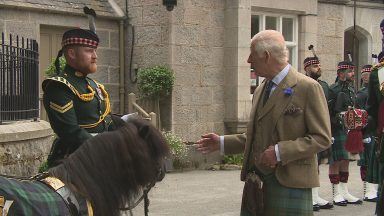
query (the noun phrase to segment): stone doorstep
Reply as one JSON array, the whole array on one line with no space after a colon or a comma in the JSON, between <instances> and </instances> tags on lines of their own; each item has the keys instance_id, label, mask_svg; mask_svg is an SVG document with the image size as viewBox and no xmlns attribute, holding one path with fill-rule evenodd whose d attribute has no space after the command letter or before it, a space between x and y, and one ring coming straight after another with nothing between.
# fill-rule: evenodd
<instances>
[{"instance_id":1,"label":"stone doorstep","mask_svg":"<svg viewBox=\"0 0 384 216\"><path fill-rule=\"evenodd\" d=\"M46 137L54 135L53 131L51 128L49 123L45 121L41 120L39 121L34 122L28 121L20 121L8 124L6 124L0 125L0 143L10 142L24 140L35 139L37 138Z\"/></svg>"}]
</instances>

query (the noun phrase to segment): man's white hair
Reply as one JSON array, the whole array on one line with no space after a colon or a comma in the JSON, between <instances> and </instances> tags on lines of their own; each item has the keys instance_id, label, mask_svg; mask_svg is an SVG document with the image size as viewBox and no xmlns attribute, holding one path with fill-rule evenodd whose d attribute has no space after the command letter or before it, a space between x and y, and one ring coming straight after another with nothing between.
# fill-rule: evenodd
<instances>
[{"instance_id":1,"label":"man's white hair","mask_svg":"<svg viewBox=\"0 0 384 216\"><path fill-rule=\"evenodd\" d=\"M255 46L254 44L254 49L257 54L257 55L262 56L264 55L266 51L274 58L280 63L285 63L288 61L289 57L289 52L285 42L281 43L277 40L277 36L281 36L282 37L281 33L274 31L267 31L260 33L262 34L256 34L253 39L257 42Z\"/></svg>"}]
</instances>

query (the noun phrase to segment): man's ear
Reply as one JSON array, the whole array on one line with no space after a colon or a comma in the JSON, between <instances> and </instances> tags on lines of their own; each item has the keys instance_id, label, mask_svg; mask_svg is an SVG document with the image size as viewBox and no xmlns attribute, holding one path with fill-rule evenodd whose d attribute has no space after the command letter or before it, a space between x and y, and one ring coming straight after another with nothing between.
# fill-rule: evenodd
<instances>
[{"instance_id":1,"label":"man's ear","mask_svg":"<svg viewBox=\"0 0 384 216\"><path fill-rule=\"evenodd\" d=\"M263 52L265 53L264 59L265 57L264 61L265 59L265 63L268 63L271 57L270 53L267 51Z\"/></svg>"},{"instance_id":2,"label":"man's ear","mask_svg":"<svg viewBox=\"0 0 384 216\"><path fill-rule=\"evenodd\" d=\"M67 54L70 59L75 59L76 57L76 50L73 48L68 48L67 50Z\"/></svg>"}]
</instances>

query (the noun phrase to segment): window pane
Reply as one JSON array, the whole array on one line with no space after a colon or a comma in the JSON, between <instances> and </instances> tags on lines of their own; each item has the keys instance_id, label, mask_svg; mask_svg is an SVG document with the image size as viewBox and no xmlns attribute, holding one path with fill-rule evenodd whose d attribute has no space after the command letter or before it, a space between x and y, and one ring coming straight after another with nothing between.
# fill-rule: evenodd
<instances>
[{"instance_id":1,"label":"window pane","mask_svg":"<svg viewBox=\"0 0 384 216\"><path fill-rule=\"evenodd\" d=\"M277 17L266 16L266 24L265 29L268 30L277 30Z\"/></svg>"},{"instance_id":2,"label":"window pane","mask_svg":"<svg viewBox=\"0 0 384 216\"><path fill-rule=\"evenodd\" d=\"M291 18L283 18L282 23L282 29L283 33L282 31L284 37L286 41L293 41L293 19Z\"/></svg>"},{"instance_id":3,"label":"window pane","mask_svg":"<svg viewBox=\"0 0 384 216\"><path fill-rule=\"evenodd\" d=\"M288 47L289 53L289 58L288 62L292 65L293 55L293 48L295 47Z\"/></svg>"},{"instance_id":4,"label":"window pane","mask_svg":"<svg viewBox=\"0 0 384 216\"><path fill-rule=\"evenodd\" d=\"M251 37L252 37L260 31L259 20L260 19L258 15L253 15L251 19Z\"/></svg>"}]
</instances>

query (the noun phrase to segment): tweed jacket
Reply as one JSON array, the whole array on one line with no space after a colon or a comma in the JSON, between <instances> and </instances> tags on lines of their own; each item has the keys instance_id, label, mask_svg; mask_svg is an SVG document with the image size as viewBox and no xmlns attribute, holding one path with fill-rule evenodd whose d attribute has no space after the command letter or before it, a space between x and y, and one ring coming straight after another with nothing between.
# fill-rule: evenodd
<instances>
[{"instance_id":1,"label":"tweed jacket","mask_svg":"<svg viewBox=\"0 0 384 216\"><path fill-rule=\"evenodd\" d=\"M286 77L280 82L272 93L264 106L262 104L265 86L265 82L260 85L255 91L253 98L253 104L247 128L246 134L230 135L224 135L224 148L225 154L235 154L244 151L244 160L241 175L241 180L244 181L249 170L255 166L264 174L274 173L277 179L283 186L295 188L310 188L319 186L319 181L316 154L321 151L330 147L331 143L331 134L330 119L327 104L322 87L318 82L298 72L291 67ZM265 166L260 163L261 155L269 146L278 144L279 151L281 160L274 169Z\"/></svg>"}]
</instances>

